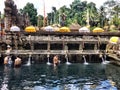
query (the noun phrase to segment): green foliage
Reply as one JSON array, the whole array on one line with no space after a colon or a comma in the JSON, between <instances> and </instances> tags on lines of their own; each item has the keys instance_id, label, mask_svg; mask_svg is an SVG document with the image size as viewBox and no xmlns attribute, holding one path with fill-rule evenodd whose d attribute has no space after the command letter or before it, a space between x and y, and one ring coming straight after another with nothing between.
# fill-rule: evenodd
<instances>
[{"instance_id":1,"label":"green foliage","mask_svg":"<svg viewBox=\"0 0 120 90\"><path fill-rule=\"evenodd\" d=\"M56 7L52 7L52 12L48 13L47 18L47 23L48 25L56 23L56 24L60 24L61 22L64 23L65 26L68 26L73 23L77 23L81 25L81 26L85 26L88 24L88 20L91 27L93 27L99 26L100 27L105 27L103 26L113 24L118 27L120 24L120 16L119 18L120 12L120 6L116 0L108 0L98 9L96 8L96 4L92 2L88 3L87 1L75 0L71 3L71 4L69 8L65 6L65 5L61 7L57 10ZM37 25L39 26L43 25L43 23L41 19L43 19L43 17L39 18L40 19L38 23L37 10L33 7L35 6L31 3L27 3L25 7L23 8L24 9L19 11L22 13L28 13L28 14L33 25Z\"/></svg>"},{"instance_id":2,"label":"green foliage","mask_svg":"<svg viewBox=\"0 0 120 90\"><path fill-rule=\"evenodd\" d=\"M33 25L37 25L37 10L32 3L27 3L25 7L24 7L22 12L27 13L30 18L31 24Z\"/></svg>"},{"instance_id":3,"label":"green foliage","mask_svg":"<svg viewBox=\"0 0 120 90\"><path fill-rule=\"evenodd\" d=\"M37 20L37 25L38 27L42 27L43 25L43 18L45 18L41 15L38 15Z\"/></svg>"},{"instance_id":4,"label":"green foliage","mask_svg":"<svg viewBox=\"0 0 120 90\"><path fill-rule=\"evenodd\" d=\"M63 22L65 22L65 23L67 26L71 24L71 23L75 23L75 22L83 26L86 25L87 16L86 16L88 8L89 10L89 11L90 23L91 21L90 25L93 26L94 26L94 24L98 18L95 16L99 16L96 14L98 14L97 9L94 3L90 2L91 3L87 3L87 1L80 2L82 1L78 0L74 0L70 6L70 8L65 7L67 6L63 6L58 10L57 10L54 8L52 8L54 12L56 11L56 13L51 12L52 13L48 13L48 22L52 21L53 22L52 24L54 23L53 20L55 15L55 21L60 21L55 23ZM66 19L63 21L62 20L62 16L63 12L66 16Z\"/></svg>"},{"instance_id":5,"label":"green foliage","mask_svg":"<svg viewBox=\"0 0 120 90\"><path fill-rule=\"evenodd\" d=\"M108 14L109 24L113 24L118 27L120 24L120 16L119 18L120 12L120 4L119 6L120 1L116 0L109 0L104 3L104 6L106 13L107 16Z\"/></svg>"}]
</instances>

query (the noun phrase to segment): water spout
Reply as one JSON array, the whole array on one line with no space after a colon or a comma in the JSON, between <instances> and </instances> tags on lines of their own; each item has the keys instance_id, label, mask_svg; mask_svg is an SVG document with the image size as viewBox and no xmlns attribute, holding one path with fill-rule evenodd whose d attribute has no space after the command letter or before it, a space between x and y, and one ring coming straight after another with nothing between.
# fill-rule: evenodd
<instances>
[{"instance_id":1,"label":"water spout","mask_svg":"<svg viewBox=\"0 0 120 90\"><path fill-rule=\"evenodd\" d=\"M101 58L102 62L102 64L106 64L104 58L102 54L100 54L99 57Z\"/></svg>"},{"instance_id":2,"label":"water spout","mask_svg":"<svg viewBox=\"0 0 120 90\"><path fill-rule=\"evenodd\" d=\"M87 65L88 65L88 64L84 55L83 54L84 64Z\"/></svg>"},{"instance_id":3,"label":"water spout","mask_svg":"<svg viewBox=\"0 0 120 90\"><path fill-rule=\"evenodd\" d=\"M50 61L49 60L50 55L48 54L47 53L47 58L48 62L47 60L47 65L51 65Z\"/></svg>"},{"instance_id":4,"label":"water spout","mask_svg":"<svg viewBox=\"0 0 120 90\"><path fill-rule=\"evenodd\" d=\"M68 61L68 57L66 53L65 57L66 59L66 64L68 65L72 64Z\"/></svg>"},{"instance_id":5,"label":"water spout","mask_svg":"<svg viewBox=\"0 0 120 90\"><path fill-rule=\"evenodd\" d=\"M102 58L102 64L106 64L110 62L108 61L106 61L106 57L103 57L102 55L101 60Z\"/></svg>"},{"instance_id":6,"label":"water spout","mask_svg":"<svg viewBox=\"0 0 120 90\"><path fill-rule=\"evenodd\" d=\"M31 65L31 54L29 54L29 56L28 61L26 65L29 66Z\"/></svg>"},{"instance_id":7,"label":"water spout","mask_svg":"<svg viewBox=\"0 0 120 90\"><path fill-rule=\"evenodd\" d=\"M105 62L106 61L106 57L107 57L105 53L104 58Z\"/></svg>"},{"instance_id":8,"label":"water spout","mask_svg":"<svg viewBox=\"0 0 120 90\"><path fill-rule=\"evenodd\" d=\"M105 61L102 55L101 60L102 58L102 64L105 64Z\"/></svg>"},{"instance_id":9,"label":"water spout","mask_svg":"<svg viewBox=\"0 0 120 90\"><path fill-rule=\"evenodd\" d=\"M110 62L106 60L106 53L103 58L103 56L101 57L102 59L102 64L108 64Z\"/></svg>"}]
</instances>

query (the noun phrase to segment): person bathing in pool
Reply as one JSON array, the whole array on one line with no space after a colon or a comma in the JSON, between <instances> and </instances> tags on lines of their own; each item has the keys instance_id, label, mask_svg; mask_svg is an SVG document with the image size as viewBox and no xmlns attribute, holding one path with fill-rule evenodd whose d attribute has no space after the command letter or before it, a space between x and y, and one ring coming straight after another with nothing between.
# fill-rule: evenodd
<instances>
[{"instance_id":1,"label":"person bathing in pool","mask_svg":"<svg viewBox=\"0 0 120 90\"><path fill-rule=\"evenodd\" d=\"M57 55L56 54L53 58L53 65L56 66L60 63L59 59Z\"/></svg>"}]
</instances>

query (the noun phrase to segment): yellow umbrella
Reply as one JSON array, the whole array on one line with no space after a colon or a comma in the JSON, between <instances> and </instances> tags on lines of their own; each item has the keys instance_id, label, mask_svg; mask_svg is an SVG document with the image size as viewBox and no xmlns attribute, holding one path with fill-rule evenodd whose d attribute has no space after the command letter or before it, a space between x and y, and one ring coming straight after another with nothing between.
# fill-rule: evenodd
<instances>
[{"instance_id":1,"label":"yellow umbrella","mask_svg":"<svg viewBox=\"0 0 120 90\"><path fill-rule=\"evenodd\" d=\"M36 28L33 26L29 26L25 28L25 31L28 32L36 32Z\"/></svg>"},{"instance_id":2,"label":"yellow umbrella","mask_svg":"<svg viewBox=\"0 0 120 90\"><path fill-rule=\"evenodd\" d=\"M61 27L59 30L59 32L70 32L70 29L67 27Z\"/></svg>"},{"instance_id":3,"label":"yellow umbrella","mask_svg":"<svg viewBox=\"0 0 120 90\"><path fill-rule=\"evenodd\" d=\"M119 37L114 36L112 37L111 37L109 41L110 43L117 44L117 43L119 39Z\"/></svg>"},{"instance_id":4,"label":"yellow umbrella","mask_svg":"<svg viewBox=\"0 0 120 90\"><path fill-rule=\"evenodd\" d=\"M97 27L94 29L93 28L93 32L103 32L105 31L101 28Z\"/></svg>"}]
</instances>

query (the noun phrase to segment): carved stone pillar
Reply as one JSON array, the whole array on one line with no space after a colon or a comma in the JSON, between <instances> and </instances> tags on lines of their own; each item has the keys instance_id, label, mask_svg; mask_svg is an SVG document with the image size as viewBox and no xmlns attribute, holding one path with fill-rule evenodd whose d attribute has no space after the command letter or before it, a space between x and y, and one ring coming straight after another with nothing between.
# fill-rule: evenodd
<instances>
[{"instance_id":1,"label":"carved stone pillar","mask_svg":"<svg viewBox=\"0 0 120 90\"><path fill-rule=\"evenodd\" d=\"M48 40L47 47L47 51L50 52L50 35L48 35Z\"/></svg>"},{"instance_id":2,"label":"carved stone pillar","mask_svg":"<svg viewBox=\"0 0 120 90\"><path fill-rule=\"evenodd\" d=\"M94 46L94 50L97 54L98 52L98 47L96 42Z\"/></svg>"},{"instance_id":3,"label":"carved stone pillar","mask_svg":"<svg viewBox=\"0 0 120 90\"><path fill-rule=\"evenodd\" d=\"M68 50L67 42L66 44L65 42L64 49L67 50Z\"/></svg>"},{"instance_id":4,"label":"carved stone pillar","mask_svg":"<svg viewBox=\"0 0 120 90\"><path fill-rule=\"evenodd\" d=\"M47 47L47 51L50 52L50 41L48 41Z\"/></svg>"},{"instance_id":5,"label":"carved stone pillar","mask_svg":"<svg viewBox=\"0 0 120 90\"><path fill-rule=\"evenodd\" d=\"M97 48L97 44L94 45L94 50L95 50L99 49Z\"/></svg>"},{"instance_id":6,"label":"carved stone pillar","mask_svg":"<svg viewBox=\"0 0 120 90\"><path fill-rule=\"evenodd\" d=\"M82 53L83 49L83 46L80 42L79 47L79 49Z\"/></svg>"},{"instance_id":7,"label":"carved stone pillar","mask_svg":"<svg viewBox=\"0 0 120 90\"><path fill-rule=\"evenodd\" d=\"M33 52L34 48L34 42L31 42L31 49Z\"/></svg>"}]
</instances>

